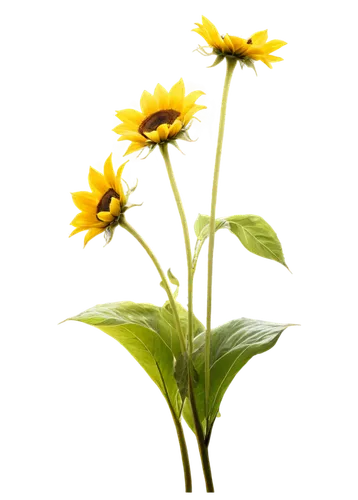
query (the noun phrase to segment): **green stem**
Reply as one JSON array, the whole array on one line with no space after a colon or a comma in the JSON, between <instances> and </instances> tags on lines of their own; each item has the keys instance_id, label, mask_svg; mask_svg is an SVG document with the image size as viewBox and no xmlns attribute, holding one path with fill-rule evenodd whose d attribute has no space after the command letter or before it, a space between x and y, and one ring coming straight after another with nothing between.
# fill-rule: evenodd
<instances>
[{"instance_id":1,"label":"green stem","mask_svg":"<svg viewBox=\"0 0 358 500\"><path fill-rule=\"evenodd\" d=\"M192 374L189 377L189 399L191 407L196 434L199 451L206 485L207 492L214 492L214 488L209 457L208 451L208 447L205 442L205 438L198 413L195 398L193 384L193 379Z\"/></svg>"},{"instance_id":2,"label":"green stem","mask_svg":"<svg viewBox=\"0 0 358 500\"><path fill-rule=\"evenodd\" d=\"M188 226L183 206L168 153L168 143L163 143L159 146L164 159L168 175L179 213L183 229L185 244L187 261L188 275L188 361L188 392L194 423L199 450L201 458L204 475L206 483L207 492L214 492L210 463L208 454L208 450L205 444L205 439L196 404L193 383L193 366L192 362L193 342L193 279L192 256Z\"/></svg>"},{"instance_id":3,"label":"green stem","mask_svg":"<svg viewBox=\"0 0 358 500\"><path fill-rule=\"evenodd\" d=\"M205 411L207 422L206 429L209 430L209 406L210 384L210 349L211 327L212 295L213 263L215 232L215 217L217 198L221 157L225 124L226 112L229 89L232 77L237 61L236 59L226 57L227 68L223 91L217 144L212 194L209 235L208 264L207 297L207 313L205 353Z\"/></svg>"},{"instance_id":4,"label":"green stem","mask_svg":"<svg viewBox=\"0 0 358 500\"><path fill-rule=\"evenodd\" d=\"M175 199L179 213L183 229L185 244L187 261L188 275L188 354L190 360L191 358L193 347L193 288L192 265L192 257L189 232L186 217L180 195L176 182L173 170L171 164L168 152L168 143L160 144L160 149L165 162L166 167L171 186Z\"/></svg>"},{"instance_id":5,"label":"green stem","mask_svg":"<svg viewBox=\"0 0 358 500\"><path fill-rule=\"evenodd\" d=\"M170 303L179 335L181 350L184 353L186 350L185 341L185 337L182 330L180 321L176 305L175 300L172 293L167 279L156 257L148 245L142 237L137 232L127 221L123 214L120 221L120 226L127 230L141 245L145 250L153 262L160 276L162 281Z\"/></svg>"},{"instance_id":6,"label":"green stem","mask_svg":"<svg viewBox=\"0 0 358 500\"><path fill-rule=\"evenodd\" d=\"M182 459L184 473L185 483L185 492L192 492L192 483L190 466L189 457L182 425L180 421L176 416L176 415L170 404L170 407L174 423L176 428Z\"/></svg>"},{"instance_id":7,"label":"green stem","mask_svg":"<svg viewBox=\"0 0 358 500\"><path fill-rule=\"evenodd\" d=\"M168 390L161 370L159 365L156 363L162 382L164 391L165 399L169 409L169 417L171 418L174 429L176 439L178 448L179 458L179 462L181 466L184 482L184 495L192 495L193 489L193 475L190 462L189 454L187 446L183 427L180 421L175 412L169 396Z\"/></svg>"}]
</instances>

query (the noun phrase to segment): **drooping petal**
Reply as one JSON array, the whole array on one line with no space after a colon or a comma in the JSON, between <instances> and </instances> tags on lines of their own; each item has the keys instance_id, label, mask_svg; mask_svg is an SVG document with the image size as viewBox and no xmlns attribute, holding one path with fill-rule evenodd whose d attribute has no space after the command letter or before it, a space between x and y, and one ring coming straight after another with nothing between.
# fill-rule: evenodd
<instances>
[{"instance_id":1,"label":"drooping petal","mask_svg":"<svg viewBox=\"0 0 358 500\"><path fill-rule=\"evenodd\" d=\"M191 108L186 114L184 117L184 123L186 126L193 117L195 113L203 109L206 109L206 106L196 105L195 105L191 107Z\"/></svg>"},{"instance_id":2,"label":"drooping petal","mask_svg":"<svg viewBox=\"0 0 358 500\"><path fill-rule=\"evenodd\" d=\"M69 236L69 237L73 237L72 236L79 233L80 232L90 229L90 227L88 226L80 226L82 227L78 227L73 230Z\"/></svg>"},{"instance_id":3,"label":"drooping petal","mask_svg":"<svg viewBox=\"0 0 358 500\"><path fill-rule=\"evenodd\" d=\"M170 108L175 110L181 113L183 108L183 104L185 92L185 88L184 84L183 79L180 79L171 89L169 93L169 104Z\"/></svg>"},{"instance_id":4,"label":"drooping petal","mask_svg":"<svg viewBox=\"0 0 358 500\"><path fill-rule=\"evenodd\" d=\"M109 212L105 211L102 211L97 213L97 217L102 221L108 223L112 222L114 220L114 216Z\"/></svg>"},{"instance_id":5,"label":"drooping petal","mask_svg":"<svg viewBox=\"0 0 358 500\"><path fill-rule=\"evenodd\" d=\"M186 96L184 100L183 113L184 116L195 103L198 98L203 95L205 95L205 93L201 91L193 91Z\"/></svg>"},{"instance_id":6,"label":"drooping petal","mask_svg":"<svg viewBox=\"0 0 358 500\"><path fill-rule=\"evenodd\" d=\"M104 228L91 228L86 234L84 240L84 248L90 240L96 236L100 234L104 231Z\"/></svg>"},{"instance_id":7,"label":"drooping petal","mask_svg":"<svg viewBox=\"0 0 358 500\"><path fill-rule=\"evenodd\" d=\"M109 183L106 180L103 174L102 174L93 168L91 166L88 178L89 183L91 190L98 194L103 195L110 187Z\"/></svg>"},{"instance_id":8,"label":"drooping petal","mask_svg":"<svg viewBox=\"0 0 358 500\"><path fill-rule=\"evenodd\" d=\"M127 148L125 152L126 155L131 155L129 154L135 153L140 150L145 148L145 144L144 144L141 142L131 142ZM118 194L118 191L117 192Z\"/></svg>"},{"instance_id":9,"label":"drooping petal","mask_svg":"<svg viewBox=\"0 0 358 500\"><path fill-rule=\"evenodd\" d=\"M175 120L175 122L170 126L169 131L169 137L174 137L179 133L182 128L182 122L179 120Z\"/></svg>"},{"instance_id":10,"label":"drooping petal","mask_svg":"<svg viewBox=\"0 0 358 500\"><path fill-rule=\"evenodd\" d=\"M140 105L143 113L147 116L152 114L158 111L159 109L157 101L149 92L145 91L144 91L141 96Z\"/></svg>"},{"instance_id":11,"label":"drooping petal","mask_svg":"<svg viewBox=\"0 0 358 500\"><path fill-rule=\"evenodd\" d=\"M157 129L157 131L159 135L160 141L163 141L167 139L169 131L169 125L167 124L161 124Z\"/></svg>"},{"instance_id":12,"label":"drooping petal","mask_svg":"<svg viewBox=\"0 0 358 500\"><path fill-rule=\"evenodd\" d=\"M110 213L114 216L112 217L118 217L118 216L120 213L120 202L118 198L112 197L109 209L110 209Z\"/></svg>"},{"instance_id":13,"label":"drooping petal","mask_svg":"<svg viewBox=\"0 0 358 500\"><path fill-rule=\"evenodd\" d=\"M138 132L129 132L122 135L118 138L118 141L129 140L135 142L143 143L146 142L146 138Z\"/></svg>"}]
</instances>

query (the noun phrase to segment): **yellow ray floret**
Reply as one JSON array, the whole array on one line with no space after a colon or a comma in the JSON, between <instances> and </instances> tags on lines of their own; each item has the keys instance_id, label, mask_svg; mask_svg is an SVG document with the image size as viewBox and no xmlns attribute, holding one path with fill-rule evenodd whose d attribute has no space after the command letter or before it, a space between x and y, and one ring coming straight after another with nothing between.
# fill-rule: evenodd
<instances>
[{"instance_id":1,"label":"yellow ray floret","mask_svg":"<svg viewBox=\"0 0 358 500\"><path fill-rule=\"evenodd\" d=\"M133 152L141 150L146 147L152 148L157 144L173 140L180 139L186 130L195 113L207 107L196 104L196 100L205 93L199 91L195 91L185 96L185 88L183 80L181 78L171 89L169 92L159 84L155 88L153 95L146 91L143 92L140 101L141 112L136 110L128 109L116 112L116 116L123 122L117 126L112 130L120 135L118 141L128 140L132 142L124 155L127 155Z\"/></svg>"},{"instance_id":2,"label":"yellow ray floret","mask_svg":"<svg viewBox=\"0 0 358 500\"><path fill-rule=\"evenodd\" d=\"M202 24L196 23L197 28L192 30L203 37L209 46L213 49L214 53L220 56L228 56L235 57L240 60L262 61L270 68L272 68L271 62L283 61L282 58L270 55L271 53L286 45L286 42L279 40L273 40L267 43L268 34L267 30L257 32L247 39L229 35L221 36L215 26L206 18L202 15Z\"/></svg>"},{"instance_id":3,"label":"yellow ray floret","mask_svg":"<svg viewBox=\"0 0 358 500\"><path fill-rule=\"evenodd\" d=\"M116 221L126 205L127 199L126 195L124 194L121 177L126 162L118 168L117 174L114 173L111 154L107 159L104 165L104 172L103 174L90 167L89 175L88 179L91 192L83 191L72 193L72 198L75 205L81 212L72 220L71 225L75 227L70 236L70 237L82 231L87 231L84 241L84 247L94 237L103 232Z\"/></svg>"}]
</instances>

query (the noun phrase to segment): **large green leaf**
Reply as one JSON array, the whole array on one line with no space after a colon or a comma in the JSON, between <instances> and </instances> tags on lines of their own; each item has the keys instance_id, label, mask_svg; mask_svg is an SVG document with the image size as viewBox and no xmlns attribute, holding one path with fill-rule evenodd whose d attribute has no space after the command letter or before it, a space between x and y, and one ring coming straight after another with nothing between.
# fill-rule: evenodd
<instances>
[{"instance_id":1,"label":"large green leaf","mask_svg":"<svg viewBox=\"0 0 358 500\"><path fill-rule=\"evenodd\" d=\"M217 415L224 394L235 376L248 361L255 355L265 352L274 346L282 333L290 324L278 324L244 318L229 322L211 331L210 382L209 417L209 431ZM205 415L205 356L205 332L196 337L194 344L193 362L198 375L198 381L195 391L196 398L200 420L204 423ZM189 426L193 429L191 412L188 403L184 409L184 416Z\"/></svg>"},{"instance_id":2,"label":"large green leaf","mask_svg":"<svg viewBox=\"0 0 358 500\"><path fill-rule=\"evenodd\" d=\"M181 400L177 384L174 375L174 356L172 348L175 344L175 352L179 343L176 330L168 327L167 322L163 320L162 308L149 304L138 304L131 302L119 302L96 306L76 316L69 319L95 326L121 343L133 356L157 385L166 399L170 402L179 417L181 407Z\"/></svg>"},{"instance_id":3,"label":"large green leaf","mask_svg":"<svg viewBox=\"0 0 358 500\"><path fill-rule=\"evenodd\" d=\"M241 247L247 252L257 257L279 263L283 266L287 267L286 253L277 231L269 220L259 213L251 212L232 212L227 216L222 218L229 223L229 230L232 235L239 240Z\"/></svg>"}]
</instances>

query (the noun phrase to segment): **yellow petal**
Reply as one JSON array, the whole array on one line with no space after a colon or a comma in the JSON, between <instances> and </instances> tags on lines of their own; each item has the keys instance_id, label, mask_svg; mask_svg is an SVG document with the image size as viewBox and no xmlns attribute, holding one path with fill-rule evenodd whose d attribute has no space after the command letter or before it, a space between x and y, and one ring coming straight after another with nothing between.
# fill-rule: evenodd
<instances>
[{"instance_id":1,"label":"yellow petal","mask_svg":"<svg viewBox=\"0 0 358 500\"><path fill-rule=\"evenodd\" d=\"M123 122L131 123L135 124L139 126L141 122L145 119L144 115L138 111L131 109L124 109L126 110L117 111L116 114L117 118L118 118Z\"/></svg>"},{"instance_id":2,"label":"yellow petal","mask_svg":"<svg viewBox=\"0 0 358 500\"><path fill-rule=\"evenodd\" d=\"M179 120L175 120L175 122L170 126L169 131L169 137L174 137L178 134L182 127L182 122Z\"/></svg>"},{"instance_id":3,"label":"yellow petal","mask_svg":"<svg viewBox=\"0 0 358 500\"><path fill-rule=\"evenodd\" d=\"M262 45L265 43L266 43L268 36L268 30L264 30L254 33L250 38L251 40L253 45Z\"/></svg>"},{"instance_id":4,"label":"yellow petal","mask_svg":"<svg viewBox=\"0 0 358 500\"><path fill-rule=\"evenodd\" d=\"M269 55L265 56L263 56L259 59L263 62L271 69L272 69L272 67L271 63L274 62L279 62L284 60L280 57Z\"/></svg>"},{"instance_id":5,"label":"yellow petal","mask_svg":"<svg viewBox=\"0 0 358 500\"><path fill-rule=\"evenodd\" d=\"M204 30L201 27L191 30L197 33L204 38L204 40L209 44L207 45L213 46L213 42L211 39L210 35ZM201 26L200 24L199 26Z\"/></svg>"},{"instance_id":6,"label":"yellow petal","mask_svg":"<svg viewBox=\"0 0 358 500\"><path fill-rule=\"evenodd\" d=\"M102 212L97 213L97 216L101 221L109 223L113 221L114 220L114 216L109 212L105 211L100 211Z\"/></svg>"},{"instance_id":7,"label":"yellow petal","mask_svg":"<svg viewBox=\"0 0 358 500\"><path fill-rule=\"evenodd\" d=\"M157 101L149 92L145 91L142 94L141 98L140 103L141 108L144 114L148 116L158 111L159 109Z\"/></svg>"},{"instance_id":8,"label":"yellow petal","mask_svg":"<svg viewBox=\"0 0 358 500\"><path fill-rule=\"evenodd\" d=\"M160 141L164 141L167 139L169 131L169 127L168 124L161 124L157 129L157 131L159 135Z\"/></svg>"},{"instance_id":9,"label":"yellow petal","mask_svg":"<svg viewBox=\"0 0 358 500\"><path fill-rule=\"evenodd\" d=\"M206 109L206 106L196 105L194 105L186 114L184 117L184 123L186 126L193 117L195 113L203 109Z\"/></svg>"},{"instance_id":10,"label":"yellow petal","mask_svg":"<svg viewBox=\"0 0 358 500\"><path fill-rule=\"evenodd\" d=\"M87 230L91 228L88 226L82 226L77 228L76 228L71 232L72 233L68 236L71 237L76 234L77 234L82 231Z\"/></svg>"},{"instance_id":11,"label":"yellow petal","mask_svg":"<svg viewBox=\"0 0 358 500\"><path fill-rule=\"evenodd\" d=\"M98 204L98 199L91 193L83 191L78 192L72 193L72 198L74 203L78 209L84 212L96 213L96 208Z\"/></svg>"},{"instance_id":12,"label":"yellow petal","mask_svg":"<svg viewBox=\"0 0 358 500\"><path fill-rule=\"evenodd\" d=\"M103 175L99 172L91 167L90 166L90 170L88 179L91 190L101 195L105 194L105 193L110 187L109 183L108 183Z\"/></svg>"},{"instance_id":13,"label":"yellow petal","mask_svg":"<svg viewBox=\"0 0 358 500\"><path fill-rule=\"evenodd\" d=\"M146 138L138 132L129 132L124 134L118 138L118 141L129 140L135 142L143 143L146 142Z\"/></svg>"},{"instance_id":14,"label":"yellow petal","mask_svg":"<svg viewBox=\"0 0 358 500\"><path fill-rule=\"evenodd\" d=\"M209 21L206 17L202 16L203 27L206 29L213 42L215 46L221 49L225 49L225 45L223 40L220 35L217 29L214 25L214 24Z\"/></svg>"},{"instance_id":15,"label":"yellow petal","mask_svg":"<svg viewBox=\"0 0 358 500\"><path fill-rule=\"evenodd\" d=\"M280 40L271 40L262 47L261 48L266 54L270 54L271 52L275 51L284 46L288 43Z\"/></svg>"},{"instance_id":16,"label":"yellow petal","mask_svg":"<svg viewBox=\"0 0 358 500\"><path fill-rule=\"evenodd\" d=\"M170 109L173 109L181 113L183 108L183 104L185 91L184 83L182 79L180 79L171 89L169 93L169 103Z\"/></svg>"},{"instance_id":17,"label":"yellow petal","mask_svg":"<svg viewBox=\"0 0 358 500\"><path fill-rule=\"evenodd\" d=\"M193 91L186 96L184 100L183 115L185 115L200 96L205 95L205 93L201 91Z\"/></svg>"},{"instance_id":18,"label":"yellow petal","mask_svg":"<svg viewBox=\"0 0 358 500\"><path fill-rule=\"evenodd\" d=\"M141 142L131 142L127 148L125 152L126 156L127 155L134 153L135 153L140 150L145 148L145 144L144 144ZM117 192L119 195L118 191Z\"/></svg>"},{"instance_id":19,"label":"yellow petal","mask_svg":"<svg viewBox=\"0 0 358 500\"><path fill-rule=\"evenodd\" d=\"M115 178L112 161L112 152L111 154L107 159L104 165L104 176L106 181L107 181L111 188L115 189Z\"/></svg>"},{"instance_id":20,"label":"yellow petal","mask_svg":"<svg viewBox=\"0 0 358 500\"><path fill-rule=\"evenodd\" d=\"M167 90L159 84L155 87L154 96L158 104L159 109L160 109L164 110L169 108L169 94Z\"/></svg>"},{"instance_id":21,"label":"yellow petal","mask_svg":"<svg viewBox=\"0 0 358 500\"><path fill-rule=\"evenodd\" d=\"M113 129L112 129L115 133L120 134L134 132L138 131L139 125L127 122L118 125Z\"/></svg>"},{"instance_id":22,"label":"yellow petal","mask_svg":"<svg viewBox=\"0 0 358 500\"><path fill-rule=\"evenodd\" d=\"M121 179L124 168L126 164L127 164L129 160L128 160L120 166L117 171L116 178L116 191L119 195L122 206L125 202L125 197L124 193Z\"/></svg>"},{"instance_id":23,"label":"yellow petal","mask_svg":"<svg viewBox=\"0 0 358 500\"><path fill-rule=\"evenodd\" d=\"M84 248L90 240L96 236L102 233L104 231L103 227L102 229L98 228L91 228L86 234L84 240Z\"/></svg>"},{"instance_id":24,"label":"yellow petal","mask_svg":"<svg viewBox=\"0 0 358 500\"><path fill-rule=\"evenodd\" d=\"M146 135L151 141L158 143L160 142L160 139L158 131L154 131L150 132L147 132Z\"/></svg>"},{"instance_id":25,"label":"yellow petal","mask_svg":"<svg viewBox=\"0 0 358 500\"><path fill-rule=\"evenodd\" d=\"M247 44L246 40L239 37L234 36L230 36L230 39L234 47L236 53L241 53L241 52L247 45Z\"/></svg>"},{"instance_id":26,"label":"yellow petal","mask_svg":"<svg viewBox=\"0 0 358 500\"><path fill-rule=\"evenodd\" d=\"M230 37L227 33L224 38L224 42L228 48L230 52L234 53L235 49L233 42L232 42Z\"/></svg>"},{"instance_id":27,"label":"yellow petal","mask_svg":"<svg viewBox=\"0 0 358 500\"><path fill-rule=\"evenodd\" d=\"M81 212L74 218L70 224L71 225L75 227L87 226L92 227L103 227L103 223L98 220L96 216L96 214L92 214Z\"/></svg>"},{"instance_id":28,"label":"yellow petal","mask_svg":"<svg viewBox=\"0 0 358 500\"><path fill-rule=\"evenodd\" d=\"M110 213L115 217L119 217L118 216L120 212L120 202L118 198L112 197L109 209L110 209Z\"/></svg>"}]
</instances>

